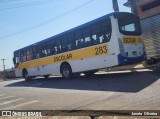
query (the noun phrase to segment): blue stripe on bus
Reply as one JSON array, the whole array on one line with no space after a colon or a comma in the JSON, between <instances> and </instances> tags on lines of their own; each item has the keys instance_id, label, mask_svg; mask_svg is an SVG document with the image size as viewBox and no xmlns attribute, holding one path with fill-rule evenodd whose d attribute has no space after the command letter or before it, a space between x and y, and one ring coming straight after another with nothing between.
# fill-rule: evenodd
<instances>
[{"instance_id":1,"label":"blue stripe on bus","mask_svg":"<svg viewBox=\"0 0 160 119\"><path fill-rule=\"evenodd\" d=\"M118 61L119 65L122 65L136 63L141 62L145 60L146 60L146 55L145 54L137 57L125 57L120 54L116 57L118 57Z\"/></svg>"}]
</instances>

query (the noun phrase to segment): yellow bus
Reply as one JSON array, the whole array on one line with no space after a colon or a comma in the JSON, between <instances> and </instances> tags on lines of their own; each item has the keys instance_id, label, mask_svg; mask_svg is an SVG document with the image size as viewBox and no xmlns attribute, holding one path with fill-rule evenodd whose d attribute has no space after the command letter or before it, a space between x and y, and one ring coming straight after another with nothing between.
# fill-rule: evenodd
<instances>
[{"instance_id":1,"label":"yellow bus","mask_svg":"<svg viewBox=\"0 0 160 119\"><path fill-rule=\"evenodd\" d=\"M31 77L41 76L48 77L53 74L62 74L63 77L68 79L72 77L76 73L83 73L86 75L90 75L94 73L99 69L104 68L116 66L129 64L143 61L146 57L145 50L141 35L141 29L139 19L139 17L131 13L121 12L116 12L109 14L69 30L59 34L36 43L20 49L15 51L13 60L15 67L16 77L23 77L27 80L31 79Z\"/></svg>"}]
</instances>

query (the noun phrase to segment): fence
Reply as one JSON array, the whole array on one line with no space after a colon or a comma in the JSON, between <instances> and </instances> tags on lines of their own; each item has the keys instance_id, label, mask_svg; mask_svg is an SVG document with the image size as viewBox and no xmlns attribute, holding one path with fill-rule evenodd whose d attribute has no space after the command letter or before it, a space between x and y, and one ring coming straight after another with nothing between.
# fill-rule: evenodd
<instances>
[{"instance_id":1,"label":"fence","mask_svg":"<svg viewBox=\"0 0 160 119\"><path fill-rule=\"evenodd\" d=\"M5 71L5 75L4 77L4 72L0 72L0 79L1 79L5 77L5 79L9 79L17 77L15 75L15 70L13 69L11 70L7 70Z\"/></svg>"}]
</instances>

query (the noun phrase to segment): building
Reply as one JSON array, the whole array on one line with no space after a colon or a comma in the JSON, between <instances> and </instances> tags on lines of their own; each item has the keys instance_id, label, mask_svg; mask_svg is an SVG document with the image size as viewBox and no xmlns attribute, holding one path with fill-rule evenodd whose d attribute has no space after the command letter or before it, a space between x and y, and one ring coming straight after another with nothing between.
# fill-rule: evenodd
<instances>
[{"instance_id":1,"label":"building","mask_svg":"<svg viewBox=\"0 0 160 119\"><path fill-rule=\"evenodd\" d=\"M6 69L5 72L5 76L8 80L9 79L17 77L15 75L15 69L13 68L9 69Z\"/></svg>"},{"instance_id":2,"label":"building","mask_svg":"<svg viewBox=\"0 0 160 119\"><path fill-rule=\"evenodd\" d=\"M7 79L16 78L15 73L15 69L13 68L9 69L6 69L4 74L4 71L0 71L0 79Z\"/></svg>"},{"instance_id":3,"label":"building","mask_svg":"<svg viewBox=\"0 0 160 119\"><path fill-rule=\"evenodd\" d=\"M156 59L160 59L160 0L128 0L128 2L124 4L126 6L131 8L132 12L138 15L140 15L139 16L141 20L141 24L145 46L148 59L152 58Z\"/></svg>"},{"instance_id":4,"label":"building","mask_svg":"<svg viewBox=\"0 0 160 119\"><path fill-rule=\"evenodd\" d=\"M0 71L0 79L2 79L2 71Z\"/></svg>"}]
</instances>

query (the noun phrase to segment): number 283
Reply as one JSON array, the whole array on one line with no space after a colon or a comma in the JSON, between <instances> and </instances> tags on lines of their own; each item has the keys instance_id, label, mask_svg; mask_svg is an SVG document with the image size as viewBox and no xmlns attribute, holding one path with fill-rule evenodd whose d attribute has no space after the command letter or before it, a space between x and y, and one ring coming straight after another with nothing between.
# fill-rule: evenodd
<instances>
[{"instance_id":1,"label":"number 283","mask_svg":"<svg viewBox=\"0 0 160 119\"><path fill-rule=\"evenodd\" d=\"M95 48L96 53L94 54L96 55L105 54L109 51L108 50L106 45L98 47Z\"/></svg>"}]
</instances>

